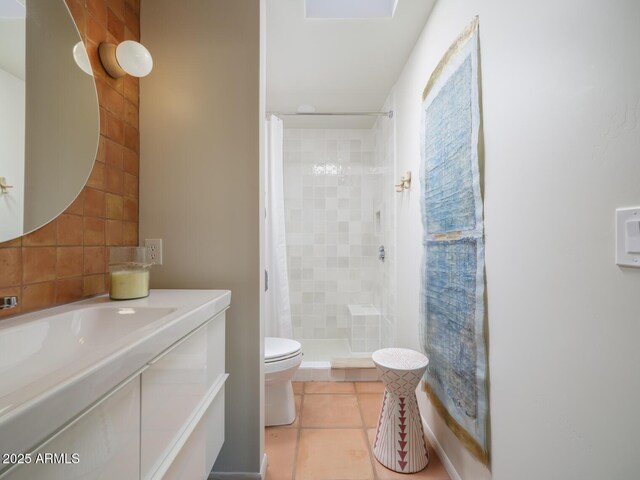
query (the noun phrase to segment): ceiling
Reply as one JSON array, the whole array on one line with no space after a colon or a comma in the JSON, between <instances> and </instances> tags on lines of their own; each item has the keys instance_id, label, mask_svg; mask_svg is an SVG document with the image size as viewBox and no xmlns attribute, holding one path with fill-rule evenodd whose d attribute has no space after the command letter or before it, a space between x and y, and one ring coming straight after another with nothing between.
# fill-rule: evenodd
<instances>
[{"instance_id":1,"label":"ceiling","mask_svg":"<svg viewBox=\"0 0 640 480\"><path fill-rule=\"evenodd\" d=\"M267 112L295 112L300 105L313 105L317 112L380 111L423 28L436 0L398 0L394 18L352 19L306 19L304 0L267 0ZM375 123L375 117L282 117L287 128L369 128Z\"/></svg>"}]
</instances>

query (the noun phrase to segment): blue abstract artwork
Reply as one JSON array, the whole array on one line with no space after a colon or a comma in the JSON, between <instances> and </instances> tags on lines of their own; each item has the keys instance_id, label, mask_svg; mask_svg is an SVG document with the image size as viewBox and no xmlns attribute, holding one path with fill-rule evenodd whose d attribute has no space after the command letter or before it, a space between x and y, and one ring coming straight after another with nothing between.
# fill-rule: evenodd
<instances>
[{"instance_id":1,"label":"blue abstract artwork","mask_svg":"<svg viewBox=\"0 0 640 480\"><path fill-rule=\"evenodd\" d=\"M471 82L471 59L467 58L440 91L426 111L425 150L425 158L429 159L426 165L425 176L425 185L438 187L427 189L425 197L426 208L430 213L426 219L428 233L433 234L476 229L476 225L473 180L469 153L472 149L472 138L470 124L465 119L471 119L471 91L468 87Z\"/></svg>"},{"instance_id":2,"label":"blue abstract artwork","mask_svg":"<svg viewBox=\"0 0 640 480\"><path fill-rule=\"evenodd\" d=\"M452 46L436 69L425 90L422 107L422 158L421 173L424 246L421 298L422 328L422 346L430 361L422 384L433 404L451 429L473 454L487 464L489 459L487 367L485 337L485 293L483 208L481 192L478 142L480 118L478 70L478 26L477 18Z\"/></svg>"},{"instance_id":3,"label":"blue abstract artwork","mask_svg":"<svg viewBox=\"0 0 640 480\"><path fill-rule=\"evenodd\" d=\"M470 418L477 418L478 393L475 380L476 360L475 330L476 282L478 239L465 238L460 240L427 242L426 267L428 288L425 299L428 316L426 337L431 340L425 347L430 362L429 366L432 380L436 386L435 390L441 391L455 403L456 408Z\"/></svg>"}]
</instances>

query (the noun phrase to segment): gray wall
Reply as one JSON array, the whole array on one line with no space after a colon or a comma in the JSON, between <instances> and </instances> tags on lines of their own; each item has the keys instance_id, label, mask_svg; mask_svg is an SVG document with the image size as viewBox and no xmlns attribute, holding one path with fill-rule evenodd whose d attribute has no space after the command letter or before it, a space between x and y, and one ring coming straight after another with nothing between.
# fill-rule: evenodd
<instances>
[{"instance_id":1,"label":"gray wall","mask_svg":"<svg viewBox=\"0 0 640 480\"><path fill-rule=\"evenodd\" d=\"M140 209L140 238L163 238L164 265L152 271L152 288L173 288L231 289L232 300L227 319L227 371L230 375L226 390L226 441L214 470L258 472L262 453L261 400L262 376L261 369L260 282L260 147L262 112L260 90L260 0L255 0L155 0L142 2L141 17L142 41L154 57L154 71L141 81L140 131L141 138Z\"/></svg>"}]
</instances>

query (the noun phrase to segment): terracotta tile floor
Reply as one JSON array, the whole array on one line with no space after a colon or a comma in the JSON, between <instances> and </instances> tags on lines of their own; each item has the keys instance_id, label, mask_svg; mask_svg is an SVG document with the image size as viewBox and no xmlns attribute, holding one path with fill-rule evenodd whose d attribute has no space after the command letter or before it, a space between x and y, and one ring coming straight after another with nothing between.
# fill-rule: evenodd
<instances>
[{"instance_id":1,"label":"terracotta tile floor","mask_svg":"<svg viewBox=\"0 0 640 480\"><path fill-rule=\"evenodd\" d=\"M265 432L265 447L268 458L267 480L394 480L398 479L435 480L449 480L448 476L438 457L428 443L430 460L429 465L423 471L410 475L392 472L378 463L372 455L372 446L384 389L382 382L294 382L294 390L297 412L297 419L292 425L281 427L268 427Z\"/></svg>"}]
</instances>

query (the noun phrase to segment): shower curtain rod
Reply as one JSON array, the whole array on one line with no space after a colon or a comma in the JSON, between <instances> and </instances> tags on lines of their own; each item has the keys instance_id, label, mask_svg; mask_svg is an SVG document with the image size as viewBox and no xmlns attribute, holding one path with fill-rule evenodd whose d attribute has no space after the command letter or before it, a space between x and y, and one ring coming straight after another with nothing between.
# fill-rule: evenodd
<instances>
[{"instance_id":1,"label":"shower curtain rod","mask_svg":"<svg viewBox=\"0 0 640 480\"><path fill-rule=\"evenodd\" d=\"M391 118L393 118L393 110L385 112L274 112L271 114L278 116L381 116Z\"/></svg>"}]
</instances>

